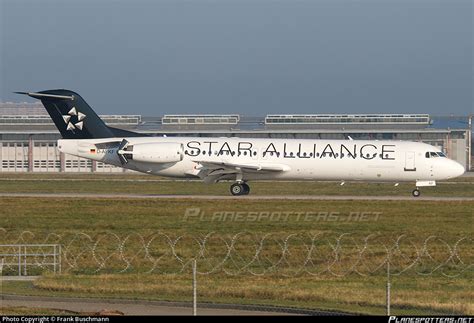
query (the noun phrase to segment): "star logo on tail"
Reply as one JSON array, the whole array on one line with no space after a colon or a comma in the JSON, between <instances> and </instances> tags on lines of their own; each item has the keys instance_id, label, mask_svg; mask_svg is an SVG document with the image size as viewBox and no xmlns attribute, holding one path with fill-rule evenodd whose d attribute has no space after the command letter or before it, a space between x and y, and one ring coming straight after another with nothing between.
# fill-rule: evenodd
<instances>
[{"instance_id":1,"label":"star logo on tail","mask_svg":"<svg viewBox=\"0 0 474 323\"><path fill-rule=\"evenodd\" d=\"M62 115L64 121L67 126L66 130L74 131L75 129L82 130L83 128L84 119L86 118L86 115L80 112L74 107L72 107L69 111L67 115Z\"/></svg>"}]
</instances>

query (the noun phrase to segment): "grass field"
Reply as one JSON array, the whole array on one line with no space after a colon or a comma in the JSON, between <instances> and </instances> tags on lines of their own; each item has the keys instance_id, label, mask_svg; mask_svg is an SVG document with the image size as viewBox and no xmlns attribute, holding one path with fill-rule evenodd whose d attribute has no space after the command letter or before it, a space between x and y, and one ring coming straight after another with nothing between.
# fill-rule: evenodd
<instances>
[{"instance_id":1,"label":"grass field","mask_svg":"<svg viewBox=\"0 0 474 323\"><path fill-rule=\"evenodd\" d=\"M78 266L65 269L62 275L47 274L35 282L3 282L3 292L34 295L173 300L192 300L190 267L186 265L182 272L170 269L182 267L169 254L169 246L165 243L150 244L153 260L165 256L159 266L170 270L165 274L158 270L146 274L152 263L144 255L143 245L161 232L173 240L183 236L175 245L176 253L185 264L195 256L205 235L214 232L208 242L205 256L198 261L198 268L203 272L223 260L226 250L224 241L228 243L238 233L245 232L237 241L234 260L220 268L236 273L230 276L222 271L198 277L199 301L229 303L267 304L337 310L361 313L384 314L385 305L386 267L373 271L369 269L383 263L386 253L385 246L393 246L400 235L407 234L399 248L405 253L393 258L393 272L407 267L417 252L425 247L429 249L429 257L399 276L392 276L392 314L474 314L472 283L473 241L463 240L457 247L457 254L464 263L455 259L432 274L425 274L447 259L455 244L462 237L472 237L474 201L332 201L240 200L232 201L83 199L0 198L0 243L23 242L33 243L58 242L69 244L71 252L79 252L84 245L71 238L85 232L91 239L86 246L96 246L96 258L105 259L108 254L107 266L96 272L97 264L89 249L77 259ZM159 182L156 177L104 175L93 179L91 175L48 176L36 174L32 177L8 175L0 177L0 192L113 192L155 194L228 194L227 183L210 186L195 182ZM335 183L288 182L283 185L270 182L257 182L252 185L253 193L265 195L291 194L358 195L410 195L410 185L367 184L349 183L342 187ZM473 180L463 178L461 183L440 185L422 193L435 196L473 196ZM338 274L318 273L332 256L330 248L344 232L351 235L341 241L341 257L332 268ZM271 236L265 242L261 255L268 263L246 270L237 271L250 261L258 243L266 235ZM294 233L298 238L291 239L287 263L263 275L258 274L280 258L284 240ZM312 236L318 236L314 264L309 272L295 272L304 262ZM356 267L361 274L354 271L344 274L356 262L365 238L371 235L369 250ZM263 216L255 220L254 214L291 214L287 217ZM199 209L200 216L185 216L188 208ZM131 264L128 269L120 273L127 261ZM457 276L448 279L442 272ZM120 255L116 251L120 244L123 248Z\"/></svg>"}]
</instances>

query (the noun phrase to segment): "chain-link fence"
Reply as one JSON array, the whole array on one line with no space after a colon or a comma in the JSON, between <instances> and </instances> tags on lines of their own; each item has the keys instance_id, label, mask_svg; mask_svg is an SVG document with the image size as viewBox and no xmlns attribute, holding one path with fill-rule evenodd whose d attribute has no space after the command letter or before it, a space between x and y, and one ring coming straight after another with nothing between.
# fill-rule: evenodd
<instances>
[{"instance_id":1,"label":"chain-link fence","mask_svg":"<svg viewBox=\"0 0 474 323\"><path fill-rule=\"evenodd\" d=\"M40 249L34 251L28 262L35 265L29 272L46 275L36 285L39 289L64 290L112 295L116 292L137 297L190 301L257 304L350 313L387 314L473 314L471 287L473 263L473 238L465 236L452 239L438 236L414 236L407 233L391 235L371 234L288 232L265 234L251 232L190 234L172 234L163 232L137 233L104 232L91 234L84 232L61 233L10 232L1 229L0 243L13 245L38 243L61 245L62 276L51 276L50 258L42 256ZM3 275L14 275L17 268L8 264L14 263L14 253L4 258ZM95 287L98 281L105 277L106 281Z\"/></svg>"}]
</instances>

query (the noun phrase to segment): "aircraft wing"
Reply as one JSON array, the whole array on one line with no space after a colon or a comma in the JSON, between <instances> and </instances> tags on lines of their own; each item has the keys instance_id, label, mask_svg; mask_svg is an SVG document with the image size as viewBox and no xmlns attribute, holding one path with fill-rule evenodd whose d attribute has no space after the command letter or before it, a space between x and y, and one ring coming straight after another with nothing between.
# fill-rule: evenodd
<instances>
[{"instance_id":1,"label":"aircraft wing","mask_svg":"<svg viewBox=\"0 0 474 323\"><path fill-rule=\"evenodd\" d=\"M198 165L195 169L187 173L193 175L198 176L207 183L214 183L223 177L230 174L243 175L246 173L275 172L281 172L290 170L289 166L282 164L253 162L245 163L235 163L223 161L216 162L210 161L195 161Z\"/></svg>"}]
</instances>

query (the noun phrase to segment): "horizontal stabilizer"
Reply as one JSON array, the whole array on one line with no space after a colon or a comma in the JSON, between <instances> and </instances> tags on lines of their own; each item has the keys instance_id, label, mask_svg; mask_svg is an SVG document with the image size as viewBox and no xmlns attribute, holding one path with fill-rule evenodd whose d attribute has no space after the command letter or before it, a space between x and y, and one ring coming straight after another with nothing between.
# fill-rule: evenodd
<instances>
[{"instance_id":1,"label":"horizontal stabilizer","mask_svg":"<svg viewBox=\"0 0 474 323\"><path fill-rule=\"evenodd\" d=\"M13 92L17 94L27 95L34 98L39 99L51 98L56 99L65 99L74 100L74 95L69 96L65 95L58 95L42 93L30 92Z\"/></svg>"}]
</instances>

